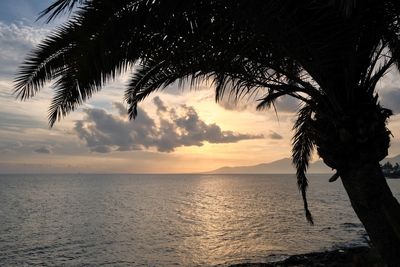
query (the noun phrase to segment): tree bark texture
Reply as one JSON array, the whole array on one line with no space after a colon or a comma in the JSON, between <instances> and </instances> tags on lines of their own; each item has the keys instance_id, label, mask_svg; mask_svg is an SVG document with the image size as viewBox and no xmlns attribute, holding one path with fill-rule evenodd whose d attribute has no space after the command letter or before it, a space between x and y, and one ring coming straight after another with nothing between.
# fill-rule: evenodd
<instances>
[{"instance_id":1,"label":"tree bark texture","mask_svg":"<svg viewBox=\"0 0 400 267\"><path fill-rule=\"evenodd\" d=\"M386 127L387 119L392 115L391 111L381 107L378 102L378 97L371 94L361 94L366 91L360 89L356 100L350 101L348 105L341 105L341 112L329 112L324 105L317 107L313 129L318 153L327 165L338 172L354 209L358 217L363 224L373 244L377 249L385 262L391 267L400 267L400 206L398 201L394 198L380 167L379 162L387 156L390 143L390 132Z\"/></svg>"},{"instance_id":2,"label":"tree bark texture","mask_svg":"<svg viewBox=\"0 0 400 267\"><path fill-rule=\"evenodd\" d=\"M382 257L389 267L400 267L400 206L398 201L394 198L390 189L382 172L378 162L374 164L366 164L362 166L358 166L354 169L350 168L340 173L344 187L348 194L351 204L360 220L363 224L373 244L377 249Z\"/></svg>"}]
</instances>

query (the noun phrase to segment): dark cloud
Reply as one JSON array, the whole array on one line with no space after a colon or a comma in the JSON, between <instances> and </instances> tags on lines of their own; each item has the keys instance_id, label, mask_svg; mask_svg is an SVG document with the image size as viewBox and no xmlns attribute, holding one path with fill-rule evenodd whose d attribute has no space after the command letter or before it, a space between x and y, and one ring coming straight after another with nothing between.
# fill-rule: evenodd
<instances>
[{"instance_id":1,"label":"dark cloud","mask_svg":"<svg viewBox=\"0 0 400 267\"><path fill-rule=\"evenodd\" d=\"M103 145L99 145L92 148L92 152L104 153L108 153L113 151L113 150L111 146Z\"/></svg>"},{"instance_id":2,"label":"dark cloud","mask_svg":"<svg viewBox=\"0 0 400 267\"><path fill-rule=\"evenodd\" d=\"M300 103L299 100L293 97L289 96L282 96L275 101L275 105L277 112L287 112L292 113L297 111Z\"/></svg>"},{"instance_id":3,"label":"dark cloud","mask_svg":"<svg viewBox=\"0 0 400 267\"><path fill-rule=\"evenodd\" d=\"M41 154L50 154L54 153L52 151L52 147L47 145L43 146L42 146L34 150L34 152Z\"/></svg>"},{"instance_id":4,"label":"dark cloud","mask_svg":"<svg viewBox=\"0 0 400 267\"><path fill-rule=\"evenodd\" d=\"M118 112L121 117L123 117L127 116L127 110L125 106L121 103L116 102L114 103L113 104L114 108L117 109Z\"/></svg>"},{"instance_id":5,"label":"dark cloud","mask_svg":"<svg viewBox=\"0 0 400 267\"><path fill-rule=\"evenodd\" d=\"M381 102L382 105L386 108L390 109L396 114L400 113L400 89L398 88L387 88L389 89L382 90L379 94Z\"/></svg>"},{"instance_id":6,"label":"dark cloud","mask_svg":"<svg viewBox=\"0 0 400 267\"><path fill-rule=\"evenodd\" d=\"M156 106L157 107L157 111L162 112L166 112L167 110L167 108L159 97L158 96L153 98L153 102Z\"/></svg>"},{"instance_id":7,"label":"dark cloud","mask_svg":"<svg viewBox=\"0 0 400 267\"><path fill-rule=\"evenodd\" d=\"M283 139L283 137L279 134L273 131L270 131L270 134L267 136L272 139L277 140Z\"/></svg>"},{"instance_id":8,"label":"dark cloud","mask_svg":"<svg viewBox=\"0 0 400 267\"><path fill-rule=\"evenodd\" d=\"M256 109L256 103L253 98L252 100L242 98L240 99L235 99L235 97L228 94L225 94L218 102L219 105L225 109L231 111L242 111L247 109L251 111L255 111Z\"/></svg>"},{"instance_id":9,"label":"dark cloud","mask_svg":"<svg viewBox=\"0 0 400 267\"><path fill-rule=\"evenodd\" d=\"M85 140L87 145L93 152L106 153L115 150L123 151L134 150L138 150L142 149L136 144L135 140L139 140L140 145L145 148L147 148L153 145L153 137L156 133L156 128L154 122L146 113L142 112L137 118L134 123L130 121L124 116L115 116L100 109L86 109L85 111L86 115L85 120L77 121L74 128L80 139ZM122 113L127 114L126 110Z\"/></svg>"},{"instance_id":10,"label":"dark cloud","mask_svg":"<svg viewBox=\"0 0 400 267\"><path fill-rule=\"evenodd\" d=\"M133 121L129 121L126 116L126 108L120 104L113 104L120 114L118 116L108 113L104 110L100 109L86 109L84 119L76 122L74 129L80 139L84 140L91 151L101 153L108 153L112 151L121 151L144 150L150 148L155 148L161 152L173 152L177 147L186 146L202 146L204 142L215 143L233 143L244 140L263 138L263 135L256 135L236 133L232 131L223 131L217 124L207 124L201 120L193 107L183 105L177 110L166 107L160 98L156 97L153 101L157 108L158 124L143 110L138 107L138 117Z\"/></svg>"}]
</instances>

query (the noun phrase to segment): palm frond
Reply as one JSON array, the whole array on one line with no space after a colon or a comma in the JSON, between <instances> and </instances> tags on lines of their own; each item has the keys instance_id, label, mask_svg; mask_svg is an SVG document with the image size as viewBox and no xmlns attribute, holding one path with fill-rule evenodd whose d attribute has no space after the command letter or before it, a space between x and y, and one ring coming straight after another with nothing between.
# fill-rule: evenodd
<instances>
[{"instance_id":1,"label":"palm frond","mask_svg":"<svg viewBox=\"0 0 400 267\"><path fill-rule=\"evenodd\" d=\"M385 40L388 44L387 45L391 54L395 59L397 65L399 69L400 65L400 9L400 5L399 1L393 0L385 1L385 7L386 9L384 14L383 12L383 16L385 20L385 26L382 30L382 34Z\"/></svg>"},{"instance_id":2,"label":"palm frond","mask_svg":"<svg viewBox=\"0 0 400 267\"><path fill-rule=\"evenodd\" d=\"M58 16L64 13L65 12L71 12L75 6L79 4L83 4L89 2L89 0L57 0L47 8L40 13L37 20L47 16L46 22L48 23Z\"/></svg>"},{"instance_id":3,"label":"palm frond","mask_svg":"<svg viewBox=\"0 0 400 267\"><path fill-rule=\"evenodd\" d=\"M129 45L121 45L119 41L115 42L110 41L111 36L122 35L122 31L103 31L108 26L114 28L120 21L116 18L110 20L107 15L114 14L113 10L108 9L103 13L96 12L97 6L79 11L73 19L62 26L40 44L38 48L31 53L20 68L19 74L15 80L15 93L17 97L23 100L33 96L50 80L58 79L55 85L55 96L49 110L49 123L51 127L56 120L65 115L87 99L96 91L100 90L103 84L112 79L129 68L131 62L127 56L126 49L129 49ZM100 31L93 23L101 23L101 18L104 22L104 26ZM132 62L136 58L131 52Z\"/></svg>"},{"instance_id":4,"label":"palm frond","mask_svg":"<svg viewBox=\"0 0 400 267\"><path fill-rule=\"evenodd\" d=\"M15 87L14 94L22 100L32 97L49 81L57 77L58 71L64 67L66 63L66 55L75 45L74 38L73 37L76 32L77 22L68 22L57 30L43 41L38 47L38 48L31 52L24 62L19 68L18 76L14 79Z\"/></svg>"},{"instance_id":5,"label":"palm frond","mask_svg":"<svg viewBox=\"0 0 400 267\"><path fill-rule=\"evenodd\" d=\"M313 111L311 107L305 104L298 112L298 117L295 123L294 127L295 133L292 142L292 151L293 163L296 168L296 173L298 186L303 198L305 214L307 219L310 224L313 224L313 218L309 209L307 199L306 192L308 185L308 181L306 175L307 170L313 149L314 149L314 142L312 128L313 130L312 121L312 115Z\"/></svg>"},{"instance_id":6,"label":"palm frond","mask_svg":"<svg viewBox=\"0 0 400 267\"><path fill-rule=\"evenodd\" d=\"M280 97L287 95L293 97L302 101L302 102L312 106L314 105L315 101L310 98L305 97L299 94L303 92L302 88L296 86L291 84L282 84L278 85L274 84L266 85L266 87L270 89L269 90L267 94L263 98L259 99L260 103L256 106L257 110L269 109L274 102L274 101Z\"/></svg>"},{"instance_id":7,"label":"palm frond","mask_svg":"<svg viewBox=\"0 0 400 267\"><path fill-rule=\"evenodd\" d=\"M55 94L50 105L48 118L50 127L52 127L56 121L65 116L71 111L75 110L76 107L83 102L86 98L81 92L87 95L89 93L88 91L84 92L80 89L76 79L73 74L73 70L69 70L67 68L62 70L63 74L61 76L56 82L54 86L55 90Z\"/></svg>"},{"instance_id":8,"label":"palm frond","mask_svg":"<svg viewBox=\"0 0 400 267\"><path fill-rule=\"evenodd\" d=\"M69 66L64 68L60 70L59 79L55 82L54 86L55 94L50 105L48 117L49 121L49 126L52 127L56 121L64 117L70 112L75 110L76 108L93 95L93 93L99 91L101 87L95 84L89 83L80 83L76 69L71 63Z\"/></svg>"},{"instance_id":9,"label":"palm frond","mask_svg":"<svg viewBox=\"0 0 400 267\"><path fill-rule=\"evenodd\" d=\"M186 74L180 73L177 77L177 73L170 67L166 67L166 61L156 62L151 61L147 61L142 63L140 67L133 76L130 81L125 92L125 100L128 104L128 114L130 118L135 118L137 115L137 107L138 103L147 97L148 95L157 90L165 87L171 84Z\"/></svg>"},{"instance_id":10,"label":"palm frond","mask_svg":"<svg viewBox=\"0 0 400 267\"><path fill-rule=\"evenodd\" d=\"M370 77L368 85L368 92L370 92L372 93L376 87L376 85L381 78L386 74L395 61L395 57L394 59L393 57L388 60L385 60L376 72Z\"/></svg>"}]
</instances>

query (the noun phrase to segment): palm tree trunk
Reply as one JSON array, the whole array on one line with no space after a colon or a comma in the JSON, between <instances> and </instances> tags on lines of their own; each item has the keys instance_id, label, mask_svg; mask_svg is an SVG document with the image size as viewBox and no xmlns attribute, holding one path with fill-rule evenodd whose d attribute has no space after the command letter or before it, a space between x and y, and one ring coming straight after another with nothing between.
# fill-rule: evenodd
<instances>
[{"instance_id":1,"label":"palm tree trunk","mask_svg":"<svg viewBox=\"0 0 400 267\"><path fill-rule=\"evenodd\" d=\"M363 224L373 244L377 249L382 257L389 267L400 267L400 206L398 201L394 198L378 163L368 164L348 169L345 171L341 172L342 181L350 199L352 205L358 217Z\"/></svg>"}]
</instances>

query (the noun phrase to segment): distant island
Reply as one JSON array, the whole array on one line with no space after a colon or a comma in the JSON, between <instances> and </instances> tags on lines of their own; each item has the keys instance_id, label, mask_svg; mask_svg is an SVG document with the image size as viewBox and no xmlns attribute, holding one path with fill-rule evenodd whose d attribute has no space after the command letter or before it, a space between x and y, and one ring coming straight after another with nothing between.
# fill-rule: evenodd
<instances>
[{"instance_id":1,"label":"distant island","mask_svg":"<svg viewBox=\"0 0 400 267\"><path fill-rule=\"evenodd\" d=\"M261 163L256 165L244 166L225 166L205 173L214 174L268 174L266 173L275 174L290 174L295 173L295 169L290 158L285 158L267 163ZM397 162L400 162L400 155L398 155L393 157L384 159L381 163L381 165L384 175L388 178L400 178L400 164ZM317 173L334 173L331 169L324 164L322 160L318 160L310 163L308 172L316 174Z\"/></svg>"}]
</instances>

